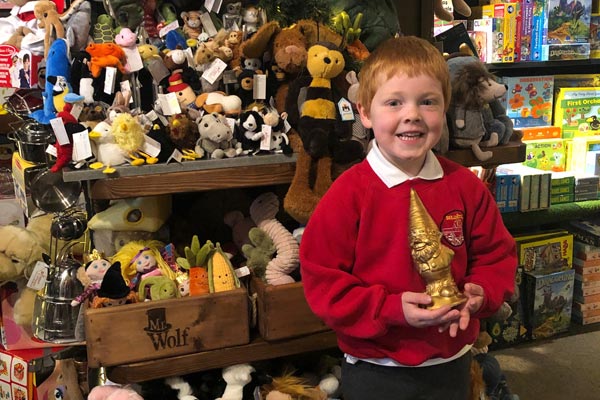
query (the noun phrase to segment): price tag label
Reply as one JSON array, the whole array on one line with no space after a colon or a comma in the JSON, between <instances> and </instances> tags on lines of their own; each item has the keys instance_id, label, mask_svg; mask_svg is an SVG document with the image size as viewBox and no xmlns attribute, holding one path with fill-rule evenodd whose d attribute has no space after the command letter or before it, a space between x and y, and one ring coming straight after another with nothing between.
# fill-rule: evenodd
<instances>
[{"instance_id":1,"label":"price tag label","mask_svg":"<svg viewBox=\"0 0 600 400\"><path fill-rule=\"evenodd\" d=\"M81 113L83 109L83 103L79 101L74 103L73 104L70 114L73 115L74 118L78 120Z\"/></svg>"},{"instance_id":2,"label":"price tag label","mask_svg":"<svg viewBox=\"0 0 600 400\"><path fill-rule=\"evenodd\" d=\"M210 36L208 37L213 37L217 34L217 30L215 26L210 17L209 13L203 12L200 17L202 24L203 30ZM209 8L207 6L207 10L209 10L213 7Z\"/></svg>"},{"instance_id":3,"label":"price tag label","mask_svg":"<svg viewBox=\"0 0 600 400\"><path fill-rule=\"evenodd\" d=\"M159 154L161 150L161 143L152 138L147 135L146 134L144 141L144 143L142 147L142 151L143 151L152 157L157 157Z\"/></svg>"},{"instance_id":4,"label":"price tag label","mask_svg":"<svg viewBox=\"0 0 600 400\"><path fill-rule=\"evenodd\" d=\"M180 27L177 19L172 22L166 25L162 28L159 31L159 36L162 38L170 31L174 30Z\"/></svg>"},{"instance_id":5,"label":"price tag label","mask_svg":"<svg viewBox=\"0 0 600 400\"><path fill-rule=\"evenodd\" d=\"M51 144L46 148L45 152L56 158L57 156L57 151L55 146Z\"/></svg>"},{"instance_id":6,"label":"price tag label","mask_svg":"<svg viewBox=\"0 0 600 400\"><path fill-rule=\"evenodd\" d=\"M114 91L116 80L116 68L114 67L107 67L105 68L105 72L104 93L105 93L109 95L113 93Z\"/></svg>"},{"instance_id":7,"label":"price tag label","mask_svg":"<svg viewBox=\"0 0 600 400\"><path fill-rule=\"evenodd\" d=\"M175 149L166 162L168 164L169 162L173 160L179 163L182 163L183 159L183 155L179 150Z\"/></svg>"},{"instance_id":8,"label":"price tag label","mask_svg":"<svg viewBox=\"0 0 600 400\"><path fill-rule=\"evenodd\" d=\"M50 124L53 130L59 145L64 145L71 144L65 128L62 118L58 117L60 118L55 118L50 120Z\"/></svg>"},{"instance_id":9,"label":"price tag label","mask_svg":"<svg viewBox=\"0 0 600 400\"><path fill-rule=\"evenodd\" d=\"M78 132L73 134L73 150L72 159L75 161L79 161L84 160L92 156L92 152L91 148L90 141L87 129L82 130L84 131Z\"/></svg>"},{"instance_id":10,"label":"price tag label","mask_svg":"<svg viewBox=\"0 0 600 400\"><path fill-rule=\"evenodd\" d=\"M45 262L37 261L34 267L34 269L27 283L27 287L37 291L38 290L42 290L45 286L47 279L48 275L49 267Z\"/></svg>"},{"instance_id":11,"label":"price tag label","mask_svg":"<svg viewBox=\"0 0 600 400\"><path fill-rule=\"evenodd\" d=\"M256 99L266 99L266 75L262 74L255 74L254 77L253 94L253 98Z\"/></svg>"},{"instance_id":12,"label":"price tag label","mask_svg":"<svg viewBox=\"0 0 600 400\"><path fill-rule=\"evenodd\" d=\"M264 124L260 127L262 127L261 131L263 135L262 136L260 144L260 149L263 150L269 151L271 150L272 128L270 125Z\"/></svg>"},{"instance_id":13,"label":"price tag label","mask_svg":"<svg viewBox=\"0 0 600 400\"><path fill-rule=\"evenodd\" d=\"M235 269L236 276L239 278L250 275L250 269L246 266L245 266Z\"/></svg>"},{"instance_id":14,"label":"price tag label","mask_svg":"<svg viewBox=\"0 0 600 400\"><path fill-rule=\"evenodd\" d=\"M181 113L181 109L175 93L169 93L167 94L158 94L158 98L160 102L161 108L165 116L166 115L173 115Z\"/></svg>"},{"instance_id":15,"label":"price tag label","mask_svg":"<svg viewBox=\"0 0 600 400\"><path fill-rule=\"evenodd\" d=\"M219 78L223 72L227 68L227 64L223 61L217 57L202 74L202 78L206 79L211 85L215 83Z\"/></svg>"}]
</instances>

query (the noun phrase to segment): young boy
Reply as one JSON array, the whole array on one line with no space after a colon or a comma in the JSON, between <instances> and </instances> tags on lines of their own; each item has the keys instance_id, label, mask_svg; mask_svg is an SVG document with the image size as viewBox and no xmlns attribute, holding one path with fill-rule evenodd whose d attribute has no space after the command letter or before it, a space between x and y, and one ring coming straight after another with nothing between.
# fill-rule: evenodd
<instances>
[{"instance_id":1,"label":"young boy","mask_svg":"<svg viewBox=\"0 0 600 400\"><path fill-rule=\"evenodd\" d=\"M375 139L366 160L348 170L337 179L321 200L310 219L302 238L300 251L301 267L306 298L313 311L336 332L340 349L346 354L342 368L342 387L345 400L387 399L464 400L469 396L470 349L479 332L479 319L492 315L513 290L517 261L514 241L504 226L494 199L482 182L469 170L449 160L435 156L431 150L440 138L451 91L448 70L444 59L435 47L423 39L408 36L387 40L376 49L361 68L358 108L363 125L373 130ZM409 221L410 189L415 191L441 233L442 244L452 250L451 273L458 287L468 299L452 309L448 304L436 309L424 308L433 301L425 291L426 284L414 263L409 242Z\"/></svg>"}]
</instances>

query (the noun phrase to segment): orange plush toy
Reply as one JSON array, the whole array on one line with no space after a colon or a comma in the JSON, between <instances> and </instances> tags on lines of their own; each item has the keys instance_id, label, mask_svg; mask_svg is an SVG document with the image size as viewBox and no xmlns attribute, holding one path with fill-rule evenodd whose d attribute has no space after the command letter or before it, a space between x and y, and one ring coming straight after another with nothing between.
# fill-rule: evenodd
<instances>
[{"instance_id":1,"label":"orange plush toy","mask_svg":"<svg viewBox=\"0 0 600 400\"><path fill-rule=\"evenodd\" d=\"M91 43L85 48L86 52L90 54L91 58L88 65L91 73L94 78L99 77L103 68L108 67L114 67L118 68L120 72L124 74L127 73L123 64L126 59L123 49L118 45L114 43Z\"/></svg>"}]
</instances>

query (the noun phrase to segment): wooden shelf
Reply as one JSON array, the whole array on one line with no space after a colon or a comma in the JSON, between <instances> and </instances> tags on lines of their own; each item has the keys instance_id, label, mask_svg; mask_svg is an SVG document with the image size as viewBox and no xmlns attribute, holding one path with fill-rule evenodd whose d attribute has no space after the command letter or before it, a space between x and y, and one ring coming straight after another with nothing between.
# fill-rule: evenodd
<instances>
[{"instance_id":1,"label":"wooden shelf","mask_svg":"<svg viewBox=\"0 0 600 400\"><path fill-rule=\"evenodd\" d=\"M178 163L147 165L137 167L131 166L116 167L117 172L108 176L99 170L69 170L63 172L63 180L68 181L92 181L90 194L93 199L115 199L175 193L261 186L291 183L295 170L296 155L281 155L277 154L251 157L242 157L219 160L201 160Z\"/></svg>"},{"instance_id":2,"label":"wooden shelf","mask_svg":"<svg viewBox=\"0 0 600 400\"><path fill-rule=\"evenodd\" d=\"M530 228L541 227L545 225L558 224L572 220L591 216L600 212L600 200L592 200L588 201L576 202L553 205L548 209L525 212L521 212L503 213L502 216L504 223L509 230L515 230L525 228Z\"/></svg>"},{"instance_id":3,"label":"wooden shelf","mask_svg":"<svg viewBox=\"0 0 600 400\"><path fill-rule=\"evenodd\" d=\"M584 60L572 60L556 61L534 62L503 63L487 64L488 70L498 75L507 76L534 76L545 75L568 74L576 73L580 74L587 73L598 73L600 66L600 59L588 59Z\"/></svg>"},{"instance_id":4,"label":"wooden shelf","mask_svg":"<svg viewBox=\"0 0 600 400\"><path fill-rule=\"evenodd\" d=\"M490 160L483 162L477 159L474 155L471 149L463 149L451 150L443 155L443 156L467 167L475 166L492 167L502 164L521 162L525 160L526 152L526 145L520 141L512 141L504 145L502 145L490 148L494 155Z\"/></svg>"},{"instance_id":5,"label":"wooden shelf","mask_svg":"<svg viewBox=\"0 0 600 400\"><path fill-rule=\"evenodd\" d=\"M255 339L248 345L230 347L221 349L142 362L122 365L107 368L108 378L113 382L122 384L139 382L218 368L236 364L264 360L320 350L335 348L337 344L335 335L331 330L320 333L277 341L268 342L262 339Z\"/></svg>"}]
</instances>

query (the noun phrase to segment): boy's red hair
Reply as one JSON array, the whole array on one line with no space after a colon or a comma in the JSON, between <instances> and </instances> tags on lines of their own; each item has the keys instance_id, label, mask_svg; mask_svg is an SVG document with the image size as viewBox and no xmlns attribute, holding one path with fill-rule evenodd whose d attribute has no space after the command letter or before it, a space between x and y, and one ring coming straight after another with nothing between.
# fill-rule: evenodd
<instances>
[{"instance_id":1,"label":"boy's red hair","mask_svg":"<svg viewBox=\"0 0 600 400\"><path fill-rule=\"evenodd\" d=\"M402 73L412 77L421 74L425 74L440 81L444 98L444 110L448 109L451 93L450 79L447 64L440 51L427 40L413 36L402 36L397 38L391 38L381 43L371 54L362 67L359 74L359 83L358 102L363 106L368 114L372 100L378 88L396 74Z\"/></svg>"}]
</instances>

